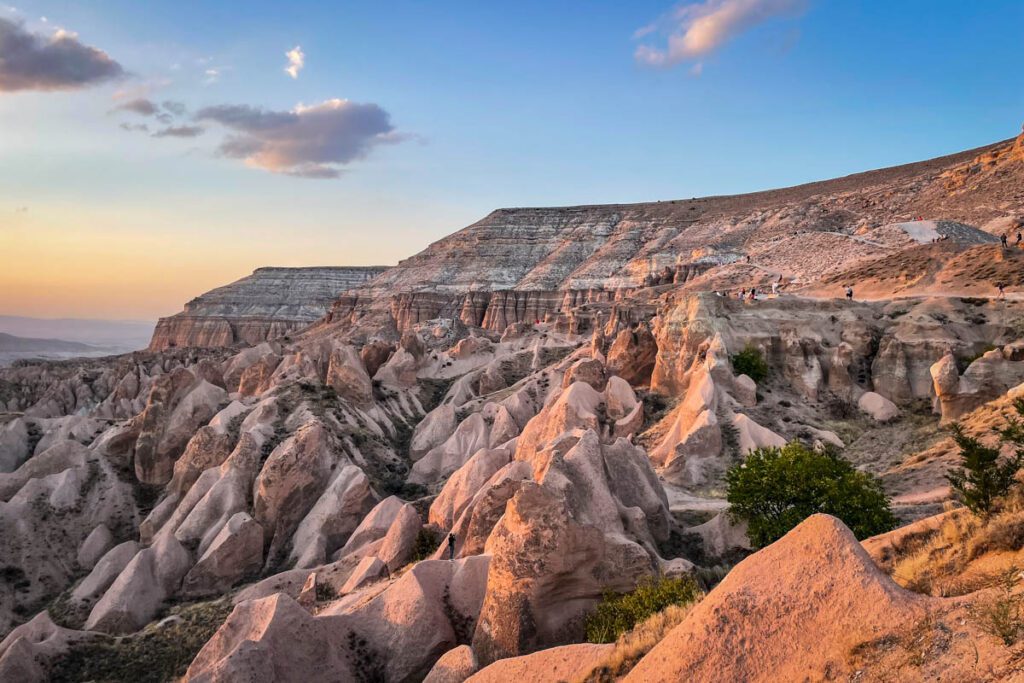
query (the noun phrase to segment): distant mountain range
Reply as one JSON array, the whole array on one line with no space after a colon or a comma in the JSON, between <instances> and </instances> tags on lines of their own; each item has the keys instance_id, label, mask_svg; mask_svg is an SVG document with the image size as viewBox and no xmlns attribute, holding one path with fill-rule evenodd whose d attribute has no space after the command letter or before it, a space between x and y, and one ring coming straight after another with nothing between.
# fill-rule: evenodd
<instances>
[{"instance_id":1,"label":"distant mountain range","mask_svg":"<svg viewBox=\"0 0 1024 683\"><path fill-rule=\"evenodd\" d=\"M0 332L0 352L87 352L101 350L97 347L79 342L74 342L55 339L26 338Z\"/></svg>"},{"instance_id":2,"label":"distant mountain range","mask_svg":"<svg viewBox=\"0 0 1024 683\"><path fill-rule=\"evenodd\" d=\"M155 323L143 321L113 321L89 319L46 319L17 316L0 316L0 368L17 360L33 358L62 359L86 356L92 357L118 354L146 348L154 328Z\"/></svg>"},{"instance_id":3,"label":"distant mountain range","mask_svg":"<svg viewBox=\"0 0 1024 683\"><path fill-rule=\"evenodd\" d=\"M145 348L150 340L156 322L142 321L84 319L65 318L53 319L0 315L0 332L20 337L39 339L54 339L104 347L123 352Z\"/></svg>"}]
</instances>

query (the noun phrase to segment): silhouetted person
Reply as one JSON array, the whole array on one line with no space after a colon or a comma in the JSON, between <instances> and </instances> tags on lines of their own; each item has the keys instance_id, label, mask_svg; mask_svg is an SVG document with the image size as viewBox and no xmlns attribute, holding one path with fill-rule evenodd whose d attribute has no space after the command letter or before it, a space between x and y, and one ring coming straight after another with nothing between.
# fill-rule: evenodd
<instances>
[{"instance_id":1,"label":"silhouetted person","mask_svg":"<svg viewBox=\"0 0 1024 683\"><path fill-rule=\"evenodd\" d=\"M1019 247L1022 240L1022 233L1018 231L1016 235L1016 246L1018 246Z\"/></svg>"},{"instance_id":2,"label":"silhouetted person","mask_svg":"<svg viewBox=\"0 0 1024 683\"><path fill-rule=\"evenodd\" d=\"M1004 284L1001 282L996 284L998 291L998 296L997 298L1001 300L1005 299Z\"/></svg>"},{"instance_id":3,"label":"silhouetted person","mask_svg":"<svg viewBox=\"0 0 1024 683\"><path fill-rule=\"evenodd\" d=\"M853 291L852 287L848 286L845 289L845 294L846 298L849 302L853 300Z\"/></svg>"},{"instance_id":4,"label":"silhouetted person","mask_svg":"<svg viewBox=\"0 0 1024 683\"><path fill-rule=\"evenodd\" d=\"M1007 248L1008 246L1008 239L1006 234L1002 234L1000 238L1001 240L1001 244L1003 248Z\"/></svg>"},{"instance_id":5,"label":"silhouetted person","mask_svg":"<svg viewBox=\"0 0 1024 683\"><path fill-rule=\"evenodd\" d=\"M454 533L450 533L448 537L448 552L450 561L454 560L456 537Z\"/></svg>"}]
</instances>

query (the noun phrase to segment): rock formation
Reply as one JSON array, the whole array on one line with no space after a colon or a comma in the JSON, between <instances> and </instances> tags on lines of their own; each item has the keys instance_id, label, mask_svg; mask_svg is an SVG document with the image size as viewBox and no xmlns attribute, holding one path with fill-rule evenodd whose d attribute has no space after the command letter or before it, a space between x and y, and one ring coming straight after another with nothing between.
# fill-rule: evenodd
<instances>
[{"instance_id":1,"label":"rock formation","mask_svg":"<svg viewBox=\"0 0 1024 683\"><path fill-rule=\"evenodd\" d=\"M582 676L610 650L581 643L585 618L608 591L625 592L647 579L691 573L707 578L751 553L744 529L725 513L724 474L750 451L794 442L841 451L857 467L879 476L902 521L933 514L950 497L944 475L954 455L939 423L965 419L977 434L1006 410L1024 376L1024 307L1013 284L1024 277L1024 251L1001 248L995 235L1020 219L1024 160L1011 142L940 159L771 192L647 204L500 210L390 269L266 269L190 302L183 313L161 321L150 350L112 358L26 363L0 373L0 678L46 679L48 667L90 656L92 638L124 648L159 637L225 595L234 611L216 618L203 649L177 654L185 680L534 680ZM750 680L857 675L848 663L928 613L964 616L960 604L908 593L885 578L836 520L814 516L778 543L743 560L630 674L632 680ZM979 632L949 617L954 655ZM1007 299L994 298L996 280L1011 284ZM858 291L852 302L841 297L847 282ZM959 673L960 660L938 659Z\"/></svg>"},{"instance_id":2,"label":"rock formation","mask_svg":"<svg viewBox=\"0 0 1024 683\"><path fill-rule=\"evenodd\" d=\"M340 293L374 278L385 271L386 267L321 267L287 268L264 267L237 281L210 291L186 303L183 312L159 320L149 347L152 351L170 348L229 346L240 343L253 345L263 341L283 336L320 318Z\"/></svg>"}]
</instances>

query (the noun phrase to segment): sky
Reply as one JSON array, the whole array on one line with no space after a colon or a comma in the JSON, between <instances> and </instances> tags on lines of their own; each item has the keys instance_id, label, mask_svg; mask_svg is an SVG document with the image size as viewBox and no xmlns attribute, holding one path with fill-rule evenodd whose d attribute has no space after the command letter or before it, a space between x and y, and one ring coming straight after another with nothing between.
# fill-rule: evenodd
<instances>
[{"instance_id":1,"label":"sky","mask_svg":"<svg viewBox=\"0 0 1024 683\"><path fill-rule=\"evenodd\" d=\"M500 207L635 202L767 189L939 156L1014 136L1024 118L1024 55L1013 33L1024 19L1020 0L950 1L731 0L598 2L311 2L114 0L15 2L13 8L0 2L0 315L150 320L175 313L192 297L265 266L393 264Z\"/></svg>"}]
</instances>

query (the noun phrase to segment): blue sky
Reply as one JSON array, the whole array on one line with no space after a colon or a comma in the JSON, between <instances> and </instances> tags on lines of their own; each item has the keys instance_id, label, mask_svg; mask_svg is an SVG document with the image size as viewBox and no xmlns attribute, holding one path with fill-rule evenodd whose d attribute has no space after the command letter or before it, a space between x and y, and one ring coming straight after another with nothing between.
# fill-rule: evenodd
<instances>
[{"instance_id":1,"label":"blue sky","mask_svg":"<svg viewBox=\"0 0 1024 683\"><path fill-rule=\"evenodd\" d=\"M818 0L707 0L701 3L637 2L393 3L96 1L82 2L19 2L4 14L40 36L62 26L121 65L127 76L78 89L0 91L0 246L23 267L0 277L0 313L125 318L171 314L195 294L266 265L394 263L498 207L639 201L742 192L800 183L949 153L1014 135L1024 117L1023 58L1015 33L1024 18L1024 5L1018 1L846 2ZM222 140L234 133L220 117L198 122L206 131L195 138L157 138L119 128L144 120L114 108L135 97L184 103L188 112L173 125L191 125L202 108L238 104L282 113L338 98L377 106L390 116L391 136L355 159L331 165L337 179L285 176L278 162L247 163L216 153ZM672 66L652 67L634 55L641 44L667 55L668 35L686 32L685 22L732 5L758 16L727 31L709 50L685 55ZM306 60L296 79L284 73L286 51L300 45ZM73 274L89 284L69 293L64 279ZM653 24L656 30L637 39L634 32Z\"/></svg>"}]
</instances>

